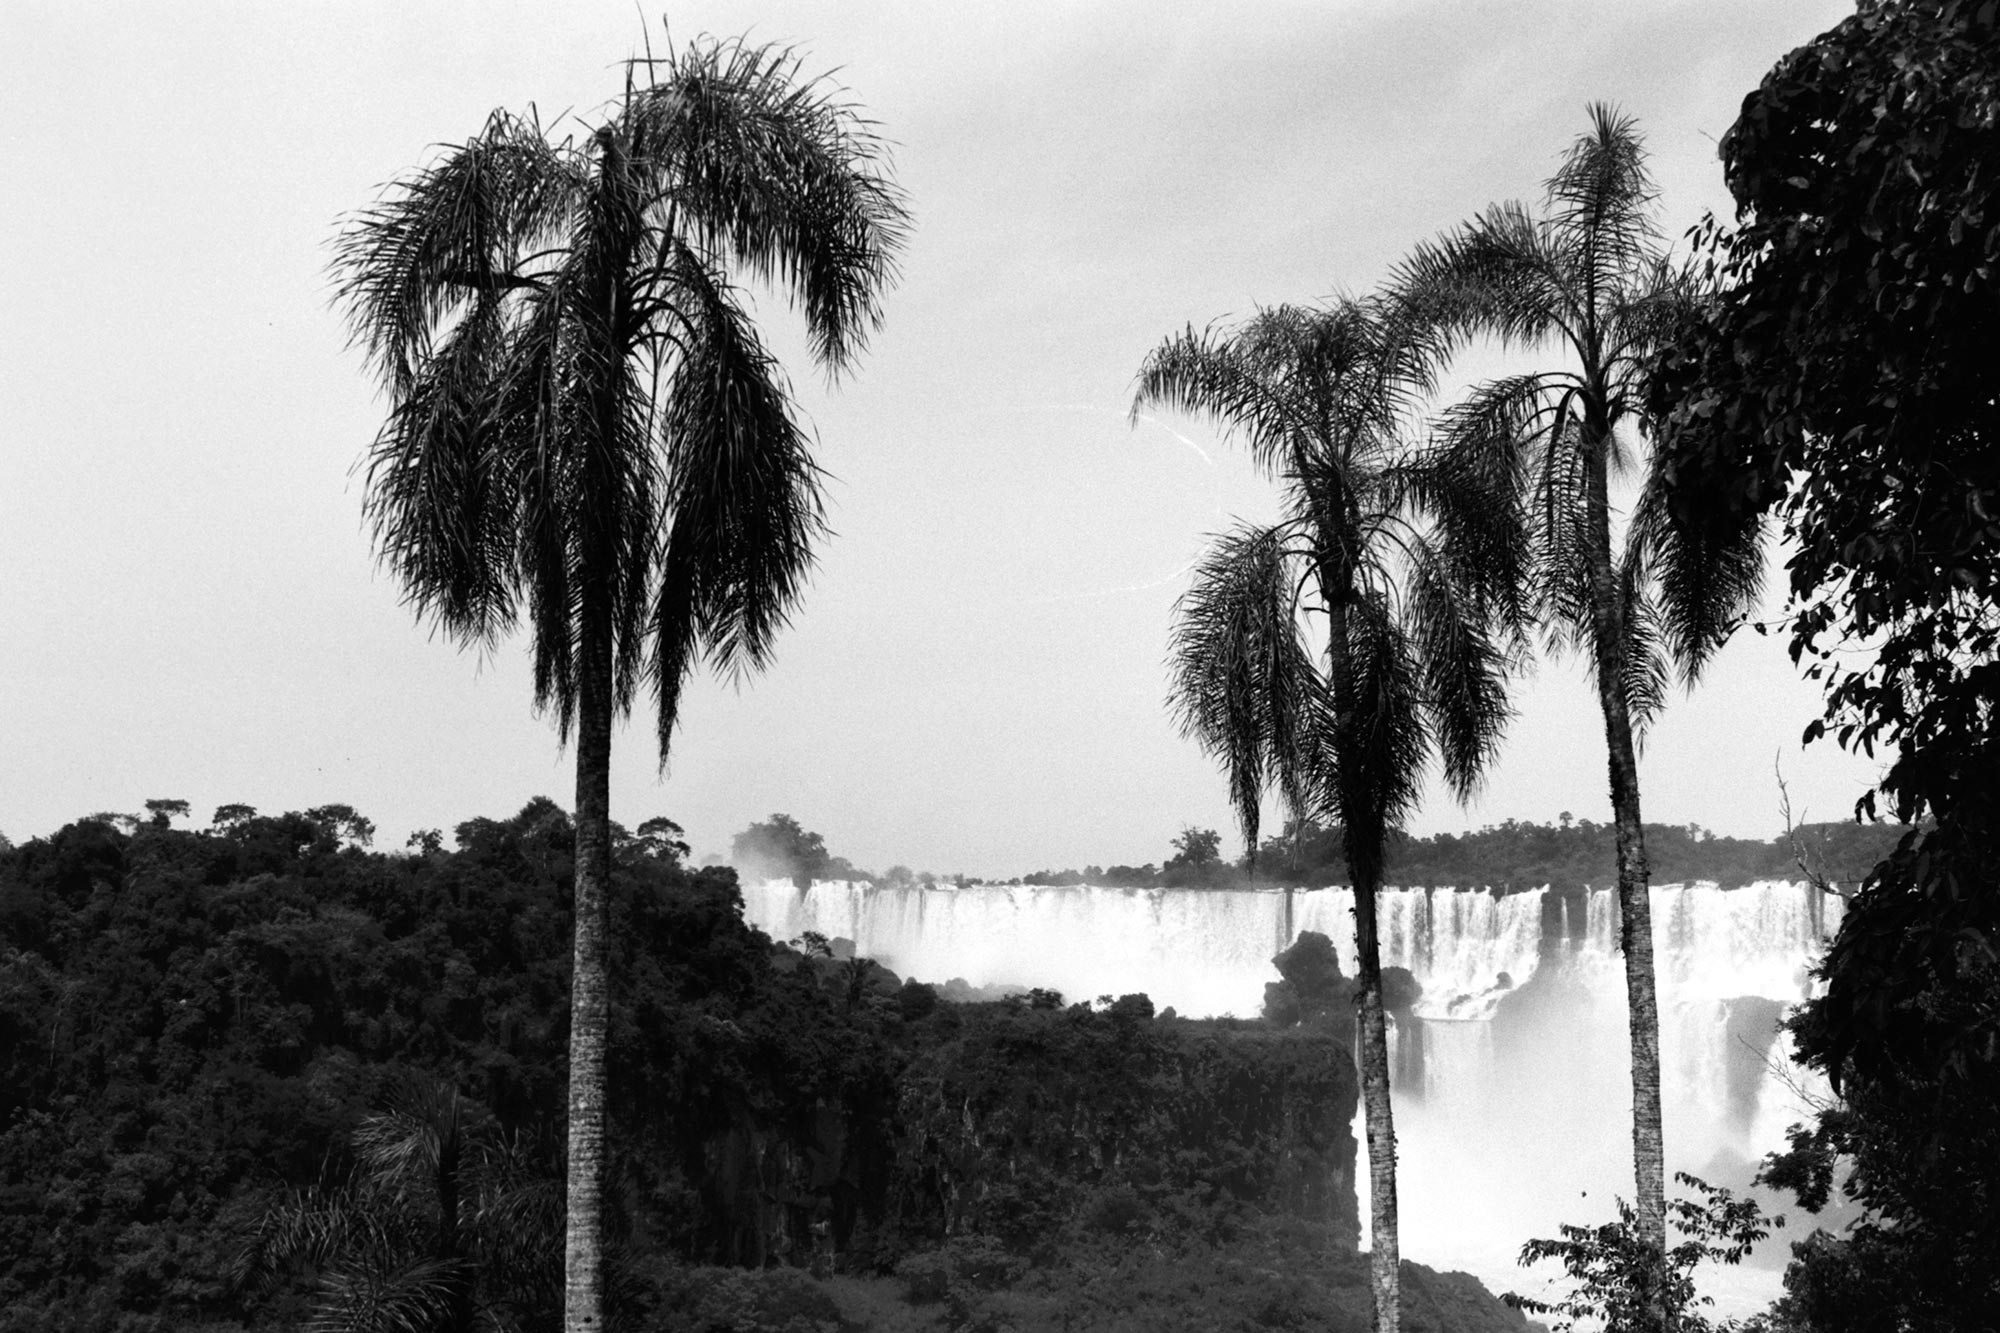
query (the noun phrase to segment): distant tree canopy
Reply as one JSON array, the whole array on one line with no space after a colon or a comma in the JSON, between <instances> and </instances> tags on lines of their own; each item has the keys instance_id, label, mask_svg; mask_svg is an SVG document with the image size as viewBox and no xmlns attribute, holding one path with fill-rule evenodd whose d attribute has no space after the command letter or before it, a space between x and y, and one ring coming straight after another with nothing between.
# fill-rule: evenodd
<instances>
[{"instance_id":1,"label":"distant tree canopy","mask_svg":"<svg viewBox=\"0 0 2000 1333\"><path fill-rule=\"evenodd\" d=\"M1404 887L1487 887L1512 891L1611 885L1616 875L1614 831L1609 824L1570 820L1556 825L1510 820L1468 833L1395 837L1389 846L1387 883ZM1905 831L1896 826L1828 823L1800 826L1767 841L1721 837L1697 826L1646 824L1646 840L1655 883L1710 881L1733 888L1760 880L1801 879L1812 873L1834 883L1857 884ZM1275 881L1308 885L1345 884L1349 878L1336 831L1309 823L1266 841L1258 859L1261 872Z\"/></svg>"},{"instance_id":2,"label":"distant tree canopy","mask_svg":"<svg viewBox=\"0 0 2000 1333\"><path fill-rule=\"evenodd\" d=\"M790 814L774 813L768 820L750 825L732 839L731 862L746 874L758 878L791 878L802 889L816 880L859 880L875 878L854 866L846 858L831 855L821 834L806 830Z\"/></svg>"},{"instance_id":3,"label":"distant tree canopy","mask_svg":"<svg viewBox=\"0 0 2000 1333\"><path fill-rule=\"evenodd\" d=\"M1459 834L1391 835L1385 882L1394 887L1492 888L1503 891L1611 886L1617 874L1612 826L1576 819L1564 812L1558 825L1514 820ZM1903 826L1844 822L1801 824L1766 841L1719 836L1696 825L1645 825L1654 883L1709 882L1733 888L1757 881L1817 878L1847 890L1855 888L1907 830ZM1242 862L1228 863L1200 837L1209 831L1190 828L1172 842L1177 852L1162 865L1090 865L1081 869L1041 870L1020 878L1022 885L1235 888L1257 883L1308 887L1351 884L1338 828L1306 820L1262 841L1253 879ZM1182 843L1193 834L1198 852L1215 858L1189 863Z\"/></svg>"},{"instance_id":4,"label":"distant tree canopy","mask_svg":"<svg viewBox=\"0 0 2000 1333\"><path fill-rule=\"evenodd\" d=\"M189 804L186 800L167 798L146 799L144 805L148 815L148 822L157 828L169 827L173 818L186 818L191 810Z\"/></svg>"},{"instance_id":5,"label":"distant tree canopy","mask_svg":"<svg viewBox=\"0 0 2000 1333\"><path fill-rule=\"evenodd\" d=\"M1169 887L1192 886L1214 887L1225 884L1233 877L1221 854L1221 835L1215 830L1188 826L1171 841L1176 853L1161 867L1160 882Z\"/></svg>"}]
</instances>

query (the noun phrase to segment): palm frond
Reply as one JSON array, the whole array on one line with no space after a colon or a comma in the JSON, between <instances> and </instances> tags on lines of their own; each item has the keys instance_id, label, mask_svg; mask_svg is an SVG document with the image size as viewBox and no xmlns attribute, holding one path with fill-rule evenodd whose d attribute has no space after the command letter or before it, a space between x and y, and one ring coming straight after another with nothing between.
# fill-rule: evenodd
<instances>
[{"instance_id":1,"label":"palm frond","mask_svg":"<svg viewBox=\"0 0 2000 1333\"><path fill-rule=\"evenodd\" d=\"M880 322L879 296L894 280L909 225L905 196L893 181L886 146L841 90L827 78L802 78L799 57L788 48L731 41L698 41L679 50L648 86L631 96L618 117L639 168L652 182L651 213L667 232L693 242L718 261L739 263L759 279L781 285L803 309L816 358L833 373L846 368Z\"/></svg>"},{"instance_id":2,"label":"palm frond","mask_svg":"<svg viewBox=\"0 0 2000 1333\"><path fill-rule=\"evenodd\" d=\"M391 184L377 203L348 218L335 246L336 300L347 309L351 333L394 396L407 394L431 357L433 340L467 304L533 288L533 254L559 239L584 189L584 168L574 153L547 142L536 126L496 110L481 133L432 164Z\"/></svg>"},{"instance_id":3,"label":"palm frond","mask_svg":"<svg viewBox=\"0 0 2000 1333\"><path fill-rule=\"evenodd\" d=\"M1252 358L1241 345L1245 331L1189 328L1166 340L1147 355L1139 373L1132 410L1133 418L1148 407L1168 408L1213 418L1227 433L1241 435L1254 463L1269 475L1279 473L1290 459L1309 446L1312 420L1285 372L1290 350L1276 335L1285 316L1267 314L1248 329L1248 337L1266 347L1278 342L1286 355L1276 366Z\"/></svg>"},{"instance_id":4,"label":"palm frond","mask_svg":"<svg viewBox=\"0 0 2000 1333\"><path fill-rule=\"evenodd\" d=\"M430 1333L448 1325L456 1300L468 1278L463 1262L425 1257L402 1264L363 1262L331 1269L322 1276L315 1310L307 1325L308 1333Z\"/></svg>"},{"instance_id":5,"label":"palm frond","mask_svg":"<svg viewBox=\"0 0 2000 1333\"><path fill-rule=\"evenodd\" d=\"M365 514L380 558L390 567L420 616L433 616L458 638L487 643L512 626L516 615L514 530L520 503L494 431L493 376L507 354L501 311L489 298L466 315L419 371L414 371L367 457Z\"/></svg>"},{"instance_id":6,"label":"palm frond","mask_svg":"<svg viewBox=\"0 0 2000 1333\"><path fill-rule=\"evenodd\" d=\"M1625 279L1603 310L1607 335L1603 350L1609 382L1621 387L1636 410L1644 401L1643 390L1660 349L1673 345L1700 313L1704 297L1698 279L1688 267L1660 254L1645 262Z\"/></svg>"},{"instance_id":7,"label":"palm frond","mask_svg":"<svg viewBox=\"0 0 2000 1333\"><path fill-rule=\"evenodd\" d=\"M687 675L701 653L723 671L761 670L801 593L813 562L812 543L826 531L819 471L810 456L810 441L796 421L783 377L723 280L694 251L682 248L673 267L681 318L665 407L655 425L667 460L669 520L658 557L660 577L652 608L653 651L648 668L658 703L658 733L663 763L677 718L680 693Z\"/></svg>"},{"instance_id":8,"label":"palm frond","mask_svg":"<svg viewBox=\"0 0 2000 1333\"><path fill-rule=\"evenodd\" d=\"M1664 648L1678 667L1684 684L1692 687L1712 656L1756 605L1765 578L1764 523L1755 515L1698 521L1693 515L1677 515L1669 502L1669 454L1664 446L1656 444L1648 475L1627 534L1626 567L1646 567L1654 577Z\"/></svg>"},{"instance_id":9,"label":"palm frond","mask_svg":"<svg viewBox=\"0 0 2000 1333\"><path fill-rule=\"evenodd\" d=\"M413 1180L427 1183L449 1151L448 1145L458 1131L455 1115L434 1118L399 1109L374 1113L363 1118L350 1138L360 1167L376 1179L401 1185Z\"/></svg>"},{"instance_id":10,"label":"palm frond","mask_svg":"<svg viewBox=\"0 0 2000 1333\"><path fill-rule=\"evenodd\" d=\"M1473 618L1510 649L1526 645L1530 622L1526 575L1531 559L1527 525L1520 508L1518 484L1510 480L1518 454L1455 456L1447 449L1427 447L1394 470L1399 506L1412 511L1412 525L1427 519L1429 530L1420 530L1413 543L1423 558L1434 562ZM1481 475L1482 464L1492 464L1503 476Z\"/></svg>"},{"instance_id":11,"label":"palm frond","mask_svg":"<svg viewBox=\"0 0 2000 1333\"><path fill-rule=\"evenodd\" d=\"M231 1278L237 1287L257 1289L268 1285L289 1271L324 1268L351 1251L390 1247L401 1227L382 1210L366 1206L349 1182L288 1192L268 1208L236 1255Z\"/></svg>"},{"instance_id":12,"label":"palm frond","mask_svg":"<svg viewBox=\"0 0 2000 1333\"><path fill-rule=\"evenodd\" d=\"M1560 652L1593 643L1593 557L1603 525L1592 509L1593 465L1585 446L1583 425L1565 412L1544 437L1534 464L1527 514L1534 559L1530 574L1534 611L1552 648Z\"/></svg>"},{"instance_id":13,"label":"palm frond","mask_svg":"<svg viewBox=\"0 0 2000 1333\"><path fill-rule=\"evenodd\" d=\"M1661 620L1655 601L1647 589L1641 572L1633 562L1620 561L1618 572L1625 636L1620 686L1632 721L1635 745L1642 748L1647 730L1665 704L1670 675Z\"/></svg>"},{"instance_id":14,"label":"palm frond","mask_svg":"<svg viewBox=\"0 0 2000 1333\"><path fill-rule=\"evenodd\" d=\"M1478 584L1466 578L1440 546L1428 542L1418 548L1409 568L1406 623L1417 644L1416 660L1421 664L1425 709L1446 777L1462 802L1471 798L1486 767L1497 757L1500 742L1513 712L1505 691L1510 657L1496 638L1494 618L1483 602ZM1497 626L1502 636L1511 628L1503 623Z\"/></svg>"},{"instance_id":15,"label":"palm frond","mask_svg":"<svg viewBox=\"0 0 2000 1333\"><path fill-rule=\"evenodd\" d=\"M1350 727L1337 730L1339 813L1349 836L1382 837L1408 813L1418 797L1429 739L1423 714L1424 688L1416 647L1395 614L1388 598L1378 593L1357 598L1346 606L1344 620L1347 670L1351 672L1353 713ZM1335 707L1345 708L1335 681ZM1380 848L1372 853L1379 867Z\"/></svg>"},{"instance_id":16,"label":"palm frond","mask_svg":"<svg viewBox=\"0 0 2000 1333\"><path fill-rule=\"evenodd\" d=\"M1505 346L1531 346L1558 332L1575 338L1575 312L1563 258L1546 229L1517 201L1492 206L1473 222L1416 247L1391 274L1390 297L1412 329L1426 331L1412 340L1431 357L1447 358L1479 334L1495 337Z\"/></svg>"},{"instance_id":17,"label":"palm frond","mask_svg":"<svg viewBox=\"0 0 2000 1333\"><path fill-rule=\"evenodd\" d=\"M1321 687L1298 631L1296 581L1280 529L1242 527L1215 539L1175 608L1170 654L1170 705L1183 734L1196 742L1228 772L1232 802L1248 846L1256 847L1262 795L1275 783L1296 816L1308 815L1309 763L1301 741Z\"/></svg>"},{"instance_id":18,"label":"palm frond","mask_svg":"<svg viewBox=\"0 0 2000 1333\"><path fill-rule=\"evenodd\" d=\"M1585 293L1592 307L1614 299L1637 276L1652 266L1657 235L1650 212L1656 193L1645 165L1645 152L1634 120L1601 102L1586 109L1592 124L1574 143L1546 188L1552 235L1574 290Z\"/></svg>"}]
</instances>

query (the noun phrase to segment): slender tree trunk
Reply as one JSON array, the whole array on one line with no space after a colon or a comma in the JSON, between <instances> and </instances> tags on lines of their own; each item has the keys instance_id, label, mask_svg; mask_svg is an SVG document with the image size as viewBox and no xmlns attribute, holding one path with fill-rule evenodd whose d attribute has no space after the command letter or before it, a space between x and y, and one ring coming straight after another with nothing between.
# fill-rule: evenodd
<instances>
[{"instance_id":1,"label":"slender tree trunk","mask_svg":"<svg viewBox=\"0 0 2000 1333\"><path fill-rule=\"evenodd\" d=\"M565 1244L565 1333L600 1333L603 1328L603 1202L606 1167L606 1049L608 1026L608 884L610 872L609 776L613 711L613 682L608 617L585 610L578 678L577 779L575 807L574 946L569 1071L566 1239Z\"/></svg>"},{"instance_id":2,"label":"slender tree trunk","mask_svg":"<svg viewBox=\"0 0 2000 1333\"><path fill-rule=\"evenodd\" d=\"M1347 607L1340 591L1347 583L1331 566L1323 566L1320 576L1329 619L1328 669L1335 706L1335 758L1346 856L1353 882L1358 974L1360 1068L1370 1176L1370 1268L1376 1333L1398 1333L1400 1326L1400 1267L1395 1142L1377 921L1377 900L1382 878L1383 822L1377 811L1381 794L1365 790L1360 776L1373 767L1359 760L1363 738L1346 632Z\"/></svg>"},{"instance_id":3,"label":"slender tree trunk","mask_svg":"<svg viewBox=\"0 0 2000 1333\"><path fill-rule=\"evenodd\" d=\"M1624 605L1610 557L1607 457L1602 443L1590 457L1590 553L1597 684L1608 744L1609 782L1616 836L1621 948L1625 961L1633 1098L1632 1126L1638 1235L1652 1255L1643 1302L1653 1328L1665 1328L1664 1285L1666 1259L1663 1134L1658 1012L1649 895L1649 868L1644 842L1634 731L1623 681L1629 650ZM1608 439L1609 425L1594 429L1599 441Z\"/></svg>"},{"instance_id":4,"label":"slender tree trunk","mask_svg":"<svg viewBox=\"0 0 2000 1333\"><path fill-rule=\"evenodd\" d=\"M1377 1333L1398 1333L1400 1322L1400 1260L1396 1152L1377 922L1380 869L1365 876L1356 873L1354 886L1360 1002L1359 1020L1365 1131L1368 1142L1371 1200L1371 1277Z\"/></svg>"}]
</instances>

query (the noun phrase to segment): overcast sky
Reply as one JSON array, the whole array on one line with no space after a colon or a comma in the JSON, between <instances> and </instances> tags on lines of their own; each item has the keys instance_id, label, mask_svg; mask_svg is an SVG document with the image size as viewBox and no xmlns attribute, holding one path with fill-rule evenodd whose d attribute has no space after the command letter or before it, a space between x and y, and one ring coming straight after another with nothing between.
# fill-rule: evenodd
<instances>
[{"instance_id":1,"label":"overcast sky","mask_svg":"<svg viewBox=\"0 0 2000 1333\"><path fill-rule=\"evenodd\" d=\"M1208 533L1273 510L1272 490L1203 420L1125 421L1135 371L1148 348L1177 328L1374 286L1405 249L1502 198L1533 198L1598 98L1636 114L1651 148L1669 235L1728 205L1713 148L1774 59L1840 19L1846 6L1797 0L1697 3L906 4L715 1L672 8L675 38L706 32L796 43L880 121L917 220L902 279L860 372L831 391L808 366L782 300L761 302L832 474L832 526L810 594L769 673L742 686L699 681L664 779L643 717L618 735L612 812L626 824L670 814L702 854L771 811L788 811L856 862L1008 876L1044 867L1163 860L1184 823L1232 830L1221 776L1168 721L1163 662L1171 607ZM420 627L371 553L356 466L384 411L328 300L327 250L341 216L500 106L591 121L644 36L632 3L74 5L10 0L0 8L0 254L0 829L16 841L157 796L278 811L344 801L376 820L386 847L415 829L510 813L539 792L571 804L572 771L548 720L534 715L520 640L481 660ZM1874 767L1797 739L1818 706L1777 639L1746 636L1652 733L1642 770L1647 818L1766 838L1780 826L1774 763L1782 763L1796 814L1840 818ZM1506 754L1472 808L1436 794L1415 823L1422 833L1518 819L1609 818L1601 727L1581 665L1555 662L1523 684Z\"/></svg>"}]
</instances>

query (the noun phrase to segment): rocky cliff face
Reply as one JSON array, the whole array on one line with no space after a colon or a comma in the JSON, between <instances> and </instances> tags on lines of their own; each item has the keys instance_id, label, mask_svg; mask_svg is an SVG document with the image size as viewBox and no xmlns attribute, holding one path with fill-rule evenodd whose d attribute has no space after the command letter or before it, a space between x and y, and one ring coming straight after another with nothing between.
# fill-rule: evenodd
<instances>
[{"instance_id":1,"label":"rocky cliff face","mask_svg":"<svg viewBox=\"0 0 2000 1333\"><path fill-rule=\"evenodd\" d=\"M1068 1227L1110 1233L1180 1229L1203 1213L1243 1212L1287 1216L1324 1227L1350 1250L1359 1238L1352 1123L1358 1087L1347 1047L1327 1029L1273 1030L1262 1025L1152 1018L1136 1009L1041 1009L1018 1002L948 1011L957 1030L919 1053L900 1079L902 1139L892 1213L896 1227L944 1237L984 1233L1029 1246Z\"/></svg>"}]
</instances>

